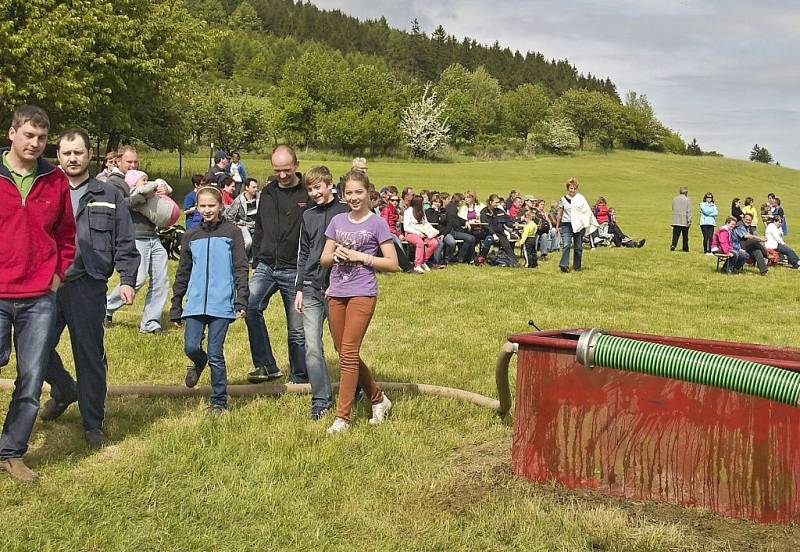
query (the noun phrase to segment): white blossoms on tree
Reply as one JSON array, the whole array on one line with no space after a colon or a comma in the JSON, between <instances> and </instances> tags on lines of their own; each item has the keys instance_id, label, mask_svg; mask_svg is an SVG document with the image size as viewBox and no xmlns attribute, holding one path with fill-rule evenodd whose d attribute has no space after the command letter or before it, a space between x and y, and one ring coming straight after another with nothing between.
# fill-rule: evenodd
<instances>
[{"instance_id":1,"label":"white blossoms on tree","mask_svg":"<svg viewBox=\"0 0 800 552\"><path fill-rule=\"evenodd\" d=\"M412 103L404 110L399 126L407 139L406 144L416 157L433 157L447 141L449 137L450 128L443 114L444 106L436 101L436 93L430 90L430 83L428 83L420 100Z\"/></svg>"}]
</instances>

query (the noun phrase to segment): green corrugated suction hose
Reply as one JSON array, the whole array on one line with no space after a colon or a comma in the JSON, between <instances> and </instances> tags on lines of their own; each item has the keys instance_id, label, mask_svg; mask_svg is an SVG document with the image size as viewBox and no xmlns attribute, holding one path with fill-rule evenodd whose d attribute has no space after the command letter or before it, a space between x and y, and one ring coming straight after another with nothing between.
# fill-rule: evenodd
<instances>
[{"instance_id":1,"label":"green corrugated suction hose","mask_svg":"<svg viewBox=\"0 0 800 552\"><path fill-rule=\"evenodd\" d=\"M601 334L595 330L583 334L586 338L579 347L578 359L588 367L600 366L631 371L716 387L796 406L800 398L800 373L775 367L721 355L660 344Z\"/></svg>"}]
</instances>

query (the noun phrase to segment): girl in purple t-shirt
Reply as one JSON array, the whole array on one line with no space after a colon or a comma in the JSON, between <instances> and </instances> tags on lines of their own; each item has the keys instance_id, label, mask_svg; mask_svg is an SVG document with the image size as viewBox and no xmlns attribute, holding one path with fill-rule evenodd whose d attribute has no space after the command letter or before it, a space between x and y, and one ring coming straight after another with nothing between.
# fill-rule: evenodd
<instances>
[{"instance_id":1,"label":"girl in purple t-shirt","mask_svg":"<svg viewBox=\"0 0 800 552\"><path fill-rule=\"evenodd\" d=\"M328 292L329 319L334 343L340 357L340 384L335 420L327 432L333 434L349 429L356 386L360 385L372 403L372 424L382 424L391 407L391 402L383 393L360 356L360 348L376 306L377 296L377 283L375 271L392 272L397 270L398 263L390 231L385 220L371 211L370 196L371 186L366 174L351 170L344 176L343 196L352 211L337 215L331 221L325 233L327 240L319 262L323 268L332 267ZM375 257L380 249L382 257Z\"/></svg>"}]
</instances>

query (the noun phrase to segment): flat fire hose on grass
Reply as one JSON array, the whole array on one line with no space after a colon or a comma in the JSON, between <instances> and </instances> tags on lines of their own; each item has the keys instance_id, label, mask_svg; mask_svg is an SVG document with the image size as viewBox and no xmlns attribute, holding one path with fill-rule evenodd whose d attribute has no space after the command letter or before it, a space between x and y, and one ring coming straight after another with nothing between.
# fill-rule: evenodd
<instances>
[{"instance_id":1,"label":"flat fire hose on grass","mask_svg":"<svg viewBox=\"0 0 800 552\"><path fill-rule=\"evenodd\" d=\"M445 397L464 401L496 411L500 410L500 401L475 393L459 389L426 384L387 382L378 382L382 389L386 391L404 393L413 395L418 394ZM198 386L193 388L177 385L152 384L108 385L108 396L170 397L199 397L210 396L211 390L209 386ZM234 397L277 396L288 394L296 394L303 395L310 394L311 389L309 384L250 384L246 385L229 385L227 389L228 395ZM0 390L14 390L14 380L8 379L0 379ZM45 384L44 390L49 392L49 386ZM338 383L333 383L332 388L338 388Z\"/></svg>"},{"instance_id":2,"label":"flat fire hose on grass","mask_svg":"<svg viewBox=\"0 0 800 552\"><path fill-rule=\"evenodd\" d=\"M576 359L589 369L599 366L664 377L682 381L710 386L750 395L798 407L800 399L800 373L794 371L717 354L603 334L600 330L592 329L580 335L576 351Z\"/></svg>"}]
</instances>

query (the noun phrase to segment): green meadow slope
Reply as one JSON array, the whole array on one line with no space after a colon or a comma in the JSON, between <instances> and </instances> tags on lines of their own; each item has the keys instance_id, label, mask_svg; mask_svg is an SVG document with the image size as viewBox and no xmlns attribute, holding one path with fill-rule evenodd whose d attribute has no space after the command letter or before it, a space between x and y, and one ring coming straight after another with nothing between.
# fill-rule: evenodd
<instances>
[{"instance_id":1,"label":"green meadow slope","mask_svg":"<svg viewBox=\"0 0 800 552\"><path fill-rule=\"evenodd\" d=\"M206 550L292 549L491 550L738 550L748 544L779 550L800 544L799 531L723 520L696 511L671 508L653 510L517 481L509 473L510 424L477 407L444 399L396 396L393 418L381 427L368 426L363 405L352 432L329 439L323 433L329 422L308 421L308 398L233 400L231 412L221 420L205 419L202 400L109 399L107 433L114 444L97 453L85 450L76 407L56 422L37 424L28 460L43 476L36 486L26 488L0 476L0 491L6 501L0 535L4 550ZM562 275L552 258L535 270L458 266L420 276L390 275L380 277L381 298L362 353L381 380L434 383L494 395L493 358L508 334L525 331L530 318L543 328L587 326L794 346L799 346L800 273L775 267L765 279L752 269L732 278L714 272L714 260L700 254L700 228L691 228L692 253L669 253L670 199L686 184L695 203L709 190L726 214L732 197L751 195L760 203L770 191L782 198L790 227L789 244L800 250L800 171L736 161L623 152L519 161L440 164L393 162L370 163L370 176L378 186L391 184L449 191L476 190L481 197L514 189L551 200L562 194L564 180L574 175L590 202L602 194L618 211L620 224L631 236L648 239L645 249L607 249L584 253L584 272ZM182 383L186 363L179 330L162 337L142 336L137 330L141 296L136 307L120 311L106 337L111 383ZM225 345L230 382L242 383L251 367L244 323L236 322ZM286 334L281 305L276 297L266 313L278 363L287 367ZM175 155L142 156L152 176L177 172ZM243 156L249 171L263 180L268 171L266 157ZM326 355L332 372L338 377L337 356L326 336ZM199 158L184 159L185 166L199 173L205 163ZM328 162L335 174L345 171L349 162ZM66 337L59 347L72 364ZM14 377L13 360L0 377ZM302 169L319 163L301 156ZM5 405L11 394L2 393L0 404Z\"/></svg>"}]
</instances>

